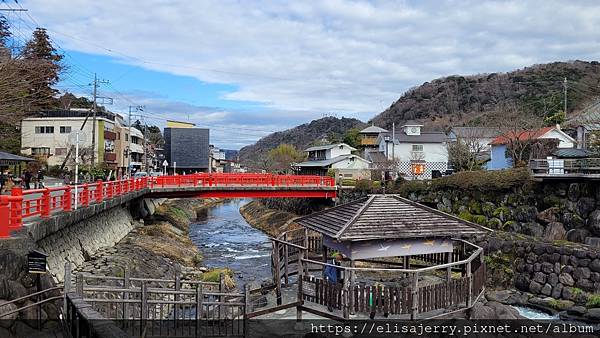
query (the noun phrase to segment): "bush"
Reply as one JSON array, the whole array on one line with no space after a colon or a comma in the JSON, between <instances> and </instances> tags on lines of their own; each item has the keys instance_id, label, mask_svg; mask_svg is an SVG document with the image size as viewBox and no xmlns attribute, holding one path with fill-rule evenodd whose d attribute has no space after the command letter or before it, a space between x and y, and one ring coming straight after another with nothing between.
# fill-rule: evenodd
<instances>
[{"instance_id":1,"label":"bush","mask_svg":"<svg viewBox=\"0 0 600 338\"><path fill-rule=\"evenodd\" d=\"M467 211L466 210L461 212L460 212L458 216L460 218L467 221L473 221L473 215Z\"/></svg>"},{"instance_id":2,"label":"bush","mask_svg":"<svg viewBox=\"0 0 600 338\"><path fill-rule=\"evenodd\" d=\"M352 179L342 179L342 186L356 186L357 181Z\"/></svg>"},{"instance_id":3,"label":"bush","mask_svg":"<svg viewBox=\"0 0 600 338\"><path fill-rule=\"evenodd\" d=\"M590 295L586 303L586 307L591 308L593 308L600 307L600 294L592 294L594 295Z\"/></svg>"},{"instance_id":4,"label":"bush","mask_svg":"<svg viewBox=\"0 0 600 338\"><path fill-rule=\"evenodd\" d=\"M481 215L473 215L472 217L472 221L480 225L486 226L487 222L487 218L485 216Z\"/></svg>"},{"instance_id":5,"label":"bush","mask_svg":"<svg viewBox=\"0 0 600 338\"><path fill-rule=\"evenodd\" d=\"M356 191L357 190L370 192L372 189L373 188L372 183L370 180L366 180L362 179L364 180L357 180L354 186L355 186Z\"/></svg>"},{"instance_id":6,"label":"bush","mask_svg":"<svg viewBox=\"0 0 600 338\"><path fill-rule=\"evenodd\" d=\"M516 168L512 169L493 171L471 171L461 172L432 181L432 187L435 189L443 189L447 188L465 190L475 190L483 192L490 191L508 190L508 189L525 185L530 182L530 175L527 168Z\"/></svg>"}]
</instances>

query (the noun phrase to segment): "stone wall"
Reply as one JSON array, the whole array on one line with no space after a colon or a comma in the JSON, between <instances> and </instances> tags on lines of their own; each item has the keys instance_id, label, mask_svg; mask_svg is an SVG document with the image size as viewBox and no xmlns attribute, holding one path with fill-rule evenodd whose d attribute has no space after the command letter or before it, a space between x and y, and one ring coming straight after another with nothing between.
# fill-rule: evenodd
<instances>
[{"instance_id":1,"label":"stone wall","mask_svg":"<svg viewBox=\"0 0 600 338\"><path fill-rule=\"evenodd\" d=\"M462 218L494 229L533 236L547 241L566 240L600 247L600 182L540 182L526 181L508 188L496 190L462 189L454 187L446 187L442 184L420 183L411 183L413 188L404 190L405 196L413 200L428 204L440 210L455 214Z\"/></svg>"},{"instance_id":2,"label":"stone wall","mask_svg":"<svg viewBox=\"0 0 600 338\"><path fill-rule=\"evenodd\" d=\"M486 252L486 261L488 269L488 282L493 287L508 287L512 285L498 285L505 281L513 285L518 289L539 296L568 300L584 305L591 295L600 293L600 249L583 244L571 243L564 241L551 243L542 241L531 237L500 232L496 232L479 242Z\"/></svg>"},{"instance_id":3,"label":"stone wall","mask_svg":"<svg viewBox=\"0 0 600 338\"><path fill-rule=\"evenodd\" d=\"M133 219L128 209L123 207L115 207L71 226L63 229L41 240L37 243L40 250L44 252L48 255L48 267L55 280L62 282L64 278L64 265L67 260L75 266L80 266L83 262L91 257L100 249L104 247L110 247L114 245L127 235L135 226Z\"/></svg>"}]
</instances>

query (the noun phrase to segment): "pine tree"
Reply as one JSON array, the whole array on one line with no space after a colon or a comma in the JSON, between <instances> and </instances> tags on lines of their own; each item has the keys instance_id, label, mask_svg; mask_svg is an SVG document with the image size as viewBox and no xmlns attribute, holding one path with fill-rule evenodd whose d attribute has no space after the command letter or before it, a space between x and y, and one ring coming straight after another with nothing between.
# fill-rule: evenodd
<instances>
[{"instance_id":1,"label":"pine tree","mask_svg":"<svg viewBox=\"0 0 600 338\"><path fill-rule=\"evenodd\" d=\"M45 28L37 28L34 32L31 40L27 42L23 51L23 59L30 67L27 72L33 72L35 80L30 91L32 102L30 110L43 109L47 109L57 105L54 96L59 92L51 87L59 81L59 76L63 68L61 61L64 57L53 47Z\"/></svg>"}]
</instances>

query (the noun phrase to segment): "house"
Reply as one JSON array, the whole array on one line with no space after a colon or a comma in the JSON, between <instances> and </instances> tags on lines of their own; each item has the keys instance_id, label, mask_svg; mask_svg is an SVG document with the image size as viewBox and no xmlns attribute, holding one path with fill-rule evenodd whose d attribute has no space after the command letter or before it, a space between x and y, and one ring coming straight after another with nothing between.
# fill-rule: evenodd
<instances>
[{"instance_id":1,"label":"house","mask_svg":"<svg viewBox=\"0 0 600 338\"><path fill-rule=\"evenodd\" d=\"M201 128L195 128L195 124L173 121L167 121L167 126L164 130L165 146L165 158L168 164L170 171L185 172L208 172L210 163L209 140L209 129Z\"/></svg>"},{"instance_id":2,"label":"house","mask_svg":"<svg viewBox=\"0 0 600 338\"><path fill-rule=\"evenodd\" d=\"M497 170L511 168L513 165L511 157L507 153L507 146L511 139L516 139L524 141L531 140L553 139L558 141L557 148L561 149L570 148L574 148L576 145L576 140L561 130L559 125L542 128L536 130L524 131L518 134L511 132L496 137L490 144L491 148L490 161L488 164L488 170Z\"/></svg>"},{"instance_id":3,"label":"house","mask_svg":"<svg viewBox=\"0 0 600 338\"><path fill-rule=\"evenodd\" d=\"M388 130L372 125L360 131L359 133L361 140L361 146L366 149L378 149L377 137L382 133L388 133Z\"/></svg>"},{"instance_id":4,"label":"house","mask_svg":"<svg viewBox=\"0 0 600 338\"><path fill-rule=\"evenodd\" d=\"M292 166L297 173L301 174L326 176L330 170L334 171L337 177L341 177L349 179L370 179L369 161L351 153L357 149L343 143L333 144L320 146L316 146L305 149L307 156L307 161L292 164Z\"/></svg>"},{"instance_id":5,"label":"house","mask_svg":"<svg viewBox=\"0 0 600 338\"><path fill-rule=\"evenodd\" d=\"M393 162L398 174L409 179L429 179L436 175L436 172L440 174L448 170L447 136L444 132L436 131L422 131L423 124L411 120L402 125L398 133L381 133L378 138L377 142L379 147L379 152L383 154L389 161Z\"/></svg>"},{"instance_id":6,"label":"house","mask_svg":"<svg viewBox=\"0 0 600 338\"><path fill-rule=\"evenodd\" d=\"M71 109L40 112L33 117L26 118L21 121L21 154L45 159L49 166L61 165L65 159L67 154L72 147L69 137L71 132L82 129L86 137L81 142L79 155L81 163L90 164L93 155L95 164L100 164L115 170L118 166L119 155L116 151L116 144L122 140L117 139L118 115L107 111L97 111L95 125L92 119L88 119L89 109ZM74 167L74 161L68 161L67 166ZM93 143L91 137L95 138Z\"/></svg>"},{"instance_id":7,"label":"house","mask_svg":"<svg viewBox=\"0 0 600 338\"><path fill-rule=\"evenodd\" d=\"M491 156L491 147L490 143L500 134L499 128L487 127L453 127L448 134L448 143L459 142L469 147L470 152L475 155L478 161L483 164L483 167L486 168Z\"/></svg>"}]
</instances>

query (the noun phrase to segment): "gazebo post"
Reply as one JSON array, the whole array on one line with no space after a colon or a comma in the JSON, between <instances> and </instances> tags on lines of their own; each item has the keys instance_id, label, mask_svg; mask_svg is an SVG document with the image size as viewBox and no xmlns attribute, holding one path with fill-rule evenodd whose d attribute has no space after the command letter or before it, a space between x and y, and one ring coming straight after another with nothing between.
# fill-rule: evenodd
<instances>
[{"instance_id":1,"label":"gazebo post","mask_svg":"<svg viewBox=\"0 0 600 338\"><path fill-rule=\"evenodd\" d=\"M469 261L466 266L466 273L468 280L468 287L467 302L467 306L469 309L472 305L472 295L473 283L473 279L471 273L471 261Z\"/></svg>"},{"instance_id":2,"label":"gazebo post","mask_svg":"<svg viewBox=\"0 0 600 338\"><path fill-rule=\"evenodd\" d=\"M350 300L350 289L349 284L350 286L349 278L348 273L347 275L348 270L344 269L344 273L343 288L342 290L344 291L341 298L342 304L343 317L347 319L349 318ZM351 271L350 274L352 273Z\"/></svg>"},{"instance_id":3,"label":"gazebo post","mask_svg":"<svg viewBox=\"0 0 600 338\"><path fill-rule=\"evenodd\" d=\"M405 269L409 269L409 257L407 256L403 256L403 268ZM408 278L410 275L409 273L405 273L404 276Z\"/></svg>"},{"instance_id":4,"label":"gazebo post","mask_svg":"<svg viewBox=\"0 0 600 338\"><path fill-rule=\"evenodd\" d=\"M325 265L327 262L328 254L328 250L327 246L323 245L322 246L322 261ZM323 277L321 278L325 279L324 272L324 266L322 266L323 270Z\"/></svg>"},{"instance_id":5,"label":"gazebo post","mask_svg":"<svg viewBox=\"0 0 600 338\"><path fill-rule=\"evenodd\" d=\"M352 258L351 261L350 265L352 269L349 270L349 300L350 314L355 314L354 309L354 305L356 300L354 298L354 277L355 272L354 271L355 266L355 262Z\"/></svg>"},{"instance_id":6,"label":"gazebo post","mask_svg":"<svg viewBox=\"0 0 600 338\"><path fill-rule=\"evenodd\" d=\"M417 318L418 309L419 305L418 290L418 282L419 274L418 272L414 272L412 276L412 291L411 289L412 296L412 305L411 320L413 320Z\"/></svg>"},{"instance_id":7,"label":"gazebo post","mask_svg":"<svg viewBox=\"0 0 600 338\"><path fill-rule=\"evenodd\" d=\"M451 280L452 267L448 267L447 270L447 282L449 283ZM448 263L452 263L453 259L452 254L452 252L448 252L447 255L447 261Z\"/></svg>"},{"instance_id":8,"label":"gazebo post","mask_svg":"<svg viewBox=\"0 0 600 338\"><path fill-rule=\"evenodd\" d=\"M304 257L304 251L300 250L299 249L298 258L298 284L297 301L301 303L302 303L303 299L303 267L302 260ZM301 306L296 306L297 312L297 322L301 322L302 320L302 313Z\"/></svg>"}]
</instances>

